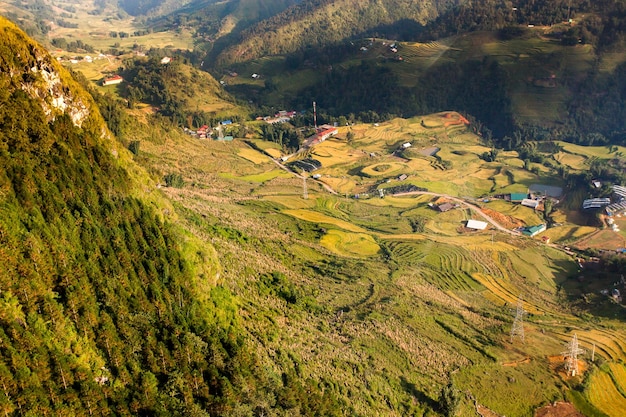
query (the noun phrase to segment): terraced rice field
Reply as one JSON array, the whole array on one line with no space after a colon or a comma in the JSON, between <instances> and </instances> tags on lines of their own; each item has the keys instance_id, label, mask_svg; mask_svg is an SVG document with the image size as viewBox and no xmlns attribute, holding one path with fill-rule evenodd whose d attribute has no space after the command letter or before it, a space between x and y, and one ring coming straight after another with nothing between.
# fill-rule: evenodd
<instances>
[{"instance_id":1,"label":"terraced rice field","mask_svg":"<svg viewBox=\"0 0 626 417\"><path fill-rule=\"evenodd\" d=\"M588 330L577 329L572 333L576 333L580 344L589 354L594 344L596 347L596 355L602 355L606 360L618 361L622 361L626 360L626 341L624 331L612 331L599 328ZM570 341L573 334L567 333L556 332L557 337L566 342Z\"/></svg>"},{"instance_id":2,"label":"terraced rice field","mask_svg":"<svg viewBox=\"0 0 626 417\"><path fill-rule=\"evenodd\" d=\"M619 391L615 385L611 377L607 372L597 371L593 375L589 388L586 393L591 403L598 409L606 414L610 417L622 417L626 408L626 399Z\"/></svg>"},{"instance_id":3,"label":"terraced rice field","mask_svg":"<svg viewBox=\"0 0 626 417\"><path fill-rule=\"evenodd\" d=\"M401 43L398 54L401 55L404 61L401 65L394 65L390 67L399 78L401 85L408 87L414 87L419 79L417 74L425 71L433 65L444 62L448 62L451 60L445 56L446 51L450 48L445 45L445 40L440 42L420 43Z\"/></svg>"},{"instance_id":4,"label":"terraced rice field","mask_svg":"<svg viewBox=\"0 0 626 417\"><path fill-rule=\"evenodd\" d=\"M401 163L395 162L380 162L364 167L361 171L365 174L372 177L381 176L390 176L395 174L399 174L406 169L406 165Z\"/></svg>"},{"instance_id":5,"label":"terraced rice field","mask_svg":"<svg viewBox=\"0 0 626 417\"><path fill-rule=\"evenodd\" d=\"M340 168L355 163L360 160L368 158L367 153L361 150L357 150L350 147L344 143L340 143L335 141L328 140L316 146L311 155L322 163L322 172L326 172L330 169L335 168ZM345 174L345 170L340 173Z\"/></svg>"},{"instance_id":6,"label":"terraced rice field","mask_svg":"<svg viewBox=\"0 0 626 417\"><path fill-rule=\"evenodd\" d=\"M499 212L507 216L512 217L521 221L526 225L534 225L543 223L544 221L541 216L541 213L534 210L528 207L522 206L518 203L512 203L501 200L493 200L485 204L485 206L492 210Z\"/></svg>"},{"instance_id":7,"label":"terraced rice field","mask_svg":"<svg viewBox=\"0 0 626 417\"><path fill-rule=\"evenodd\" d=\"M542 233L549 237L553 242L572 243L572 244L588 235L597 231L597 229L592 227L586 226L579 226L565 225L551 228Z\"/></svg>"},{"instance_id":8,"label":"terraced rice field","mask_svg":"<svg viewBox=\"0 0 626 417\"><path fill-rule=\"evenodd\" d=\"M330 230L321 238L320 243L325 247L333 252L343 256L354 257L366 257L376 255L380 250L380 248L371 235L360 233L350 233L338 230Z\"/></svg>"},{"instance_id":9,"label":"terraced rice field","mask_svg":"<svg viewBox=\"0 0 626 417\"><path fill-rule=\"evenodd\" d=\"M292 175L282 170L278 169L274 169L263 173L249 175L243 176L238 178L242 180L247 181L259 183L264 183L271 180L279 177L284 178L291 178Z\"/></svg>"},{"instance_id":10,"label":"terraced rice field","mask_svg":"<svg viewBox=\"0 0 626 417\"><path fill-rule=\"evenodd\" d=\"M560 152L554 155L554 159L561 164L569 167L572 169L580 170L588 168L586 164L588 158L582 155L572 154L568 152Z\"/></svg>"},{"instance_id":11,"label":"terraced rice field","mask_svg":"<svg viewBox=\"0 0 626 417\"><path fill-rule=\"evenodd\" d=\"M365 229L355 225L350 222L331 217L315 211L301 209L293 210L291 209L283 211L284 213L303 220L315 223L322 224L332 225L348 231L359 233L367 233L369 232Z\"/></svg>"},{"instance_id":12,"label":"terraced rice field","mask_svg":"<svg viewBox=\"0 0 626 417\"><path fill-rule=\"evenodd\" d=\"M278 196L276 195L267 195L263 197L263 200L271 201L279 204L289 209L303 209L314 208L316 203L314 199L303 199L302 196L292 195L285 196L283 195Z\"/></svg>"},{"instance_id":13,"label":"terraced rice field","mask_svg":"<svg viewBox=\"0 0 626 417\"><path fill-rule=\"evenodd\" d=\"M254 163L255 164L259 164L268 163L269 161L267 156L263 154L256 150L248 148L241 148L237 154L237 155Z\"/></svg>"},{"instance_id":14,"label":"terraced rice field","mask_svg":"<svg viewBox=\"0 0 626 417\"><path fill-rule=\"evenodd\" d=\"M609 153L609 149L605 146L583 146L565 142L558 141L557 144L563 147L565 152L576 155L589 158L590 157L596 157L602 159L609 159L615 156L613 154ZM626 147L618 146L618 152L626 153Z\"/></svg>"},{"instance_id":15,"label":"terraced rice field","mask_svg":"<svg viewBox=\"0 0 626 417\"><path fill-rule=\"evenodd\" d=\"M615 384L618 389L622 394L626 393L626 365L623 363L609 362L608 365L612 378Z\"/></svg>"}]
</instances>

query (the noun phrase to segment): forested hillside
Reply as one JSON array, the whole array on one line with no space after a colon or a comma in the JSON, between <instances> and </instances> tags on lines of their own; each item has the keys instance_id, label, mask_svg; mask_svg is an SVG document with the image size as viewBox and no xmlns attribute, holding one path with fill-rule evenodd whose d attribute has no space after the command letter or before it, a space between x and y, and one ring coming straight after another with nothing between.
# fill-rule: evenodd
<instances>
[{"instance_id":1,"label":"forested hillside","mask_svg":"<svg viewBox=\"0 0 626 417\"><path fill-rule=\"evenodd\" d=\"M15 26L2 18L0 22L0 175L0 408L3 415L149 415L176 416L228 415L263 400L266 408L287 409L308 410L307 414L332 415L335 408L330 397L296 379L271 380L265 371L255 366L255 356L243 337L234 298L215 281L220 269L211 246L198 246L183 230L166 221L161 203L148 203L136 180L141 171L109 134L91 97L39 46L26 38Z\"/></svg>"},{"instance_id":2,"label":"forested hillside","mask_svg":"<svg viewBox=\"0 0 626 417\"><path fill-rule=\"evenodd\" d=\"M514 25L549 26L565 22L572 22L565 32L558 34L564 44L574 45L578 43L591 44L604 48L623 40L621 33L625 28L626 5L624 1L603 0L597 1L581 0L563 1L541 0L521 0L514 4L503 0L488 0L463 4L450 10L428 24L409 40L419 39L423 40L436 39L461 33L483 30L500 30Z\"/></svg>"},{"instance_id":3,"label":"forested hillside","mask_svg":"<svg viewBox=\"0 0 626 417\"><path fill-rule=\"evenodd\" d=\"M266 20L243 32L240 40L222 53L218 58L218 62L222 64L244 61L266 55L285 54L309 47L317 47L335 43L357 36L377 35L388 36L399 31L405 31L407 27L422 25L438 16L444 11L461 2L461 0L439 0L432 2L424 2L413 0L368 1L346 0L333 1L323 0L307 0Z\"/></svg>"},{"instance_id":4,"label":"forested hillside","mask_svg":"<svg viewBox=\"0 0 626 417\"><path fill-rule=\"evenodd\" d=\"M222 119L241 119L247 117L244 110L236 105L234 98L227 93L211 75L194 68L177 58L166 64L162 64L160 55L147 58L127 59L120 72L123 76L127 85L123 92L131 108L138 102L146 102L158 107L159 112L181 125L200 127L205 124L215 125Z\"/></svg>"}]
</instances>

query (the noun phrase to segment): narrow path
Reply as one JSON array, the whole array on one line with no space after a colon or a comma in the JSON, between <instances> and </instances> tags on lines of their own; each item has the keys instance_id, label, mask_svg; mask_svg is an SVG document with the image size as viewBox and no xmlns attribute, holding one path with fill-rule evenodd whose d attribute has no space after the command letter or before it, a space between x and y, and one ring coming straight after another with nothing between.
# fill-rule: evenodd
<instances>
[{"instance_id":1,"label":"narrow path","mask_svg":"<svg viewBox=\"0 0 626 417\"><path fill-rule=\"evenodd\" d=\"M486 214L477 206L473 204L469 203L462 199L448 195L425 191L415 191L411 192L403 193L399 194L395 194L395 196L410 195L428 195L445 198L451 200L464 206L470 209L485 219L489 223L493 226L500 231L516 236L520 236L522 233L512 230L508 229L502 226L498 223L492 218Z\"/></svg>"},{"instance_id":2,"label":"narrow path","mask_svg":"<svg viewBox=\"0 0 626 417\"><path fill-rule=\"evenodd\" d=\"M425 191L414 191L405 193L395 194L395 196L410 195L430 195L445 198L451 200L464 206L475 212L498 230L505 233L515 236L521 236L521 233L504 227L498 223L492 218L486 214L476 205L469 203L462 199L448 195ZM265 153L277 166L286 171L301 179L304 176L293 171L276 159ZM322 181L315 181L321 184L330 194L337 195L339 194L330 186Z\"/></svg>"}]
</instances>

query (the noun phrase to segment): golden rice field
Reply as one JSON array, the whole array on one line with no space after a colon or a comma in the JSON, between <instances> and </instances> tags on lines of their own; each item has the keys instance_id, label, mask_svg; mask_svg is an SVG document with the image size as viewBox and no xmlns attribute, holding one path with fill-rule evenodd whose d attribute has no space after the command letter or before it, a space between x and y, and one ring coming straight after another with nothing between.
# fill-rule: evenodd
<instances>
[{"instance_id":1,"label":"golden rice field","mask_svg":"<svg viewBox=\"0 0 626 417\"><path fill-rule=\"evenodd\" d=\"M414 175L424 179L432 178L432 175L441 171L434 169L429 159L423 158L414 158L403 164L407 167L412 171L414 171Z\"/></svg>"},{"instance_id":2,"label":"golden rice field","mask_svg":"<svg viewBox=\"0 0 626 417\"><path fill-rule=\"evenodd\" d=\"M593 373L589 387L586 393L590 402L601 411L610 417L623 417L626 409L626 399L619 391L608 373L599 370Z\"/></svg>"},{"instance_id":3,"label":"golden rice field","mask_svg":"<svg viewBox=\"0 0 626 417\"><path fill-rule=\"evenodd\" d=\"M568 152L559 152L553 155L553 156L556 161L563 165L565 165L573 169L579 170L586 169L586 164L588 157L576 154L572 154Z\"/></svg>"},{"instance_id":4,"label":"golden rice field","mask_svg":"<svg viewBox=\"0 0 626 417\"><path fill-rule=\"evenodd\" d=\"M594 227L586 226L564 225L562 226L553 227L542 233L553 241L574 242L598 230Z\"/></svg>"},{"instance_id":5,"label":"golden rice field","mask_svg":"<svg viewBox=\"0 0 626 417\"><path fill-rule=\"evenodd\" d=\"M497 279L489 274L475 273L471 276L487 289L483 293L485 298L489 299L498 305L507 304L513 306L517 305L518 299L520 296L520 290L509 281L501 278ZM528 312L537 315L543 315L546 311L534 305L524 301L524 309Z\"/></svg>"},{"instance_id":6,"label":"golden rice field","mask_svg":"<svg viewBox=\"0 0 626 417\"><path fill-rule=\"evenodd\" d=\"M334 190L340 194L345 194L353 192L357 185L355 180L351 178L347 177L339 177L325 176L320 180L329 186Z\"/></svg>"},{"instance_id":7,"label":"golden rice field","mask_svg":"<svg viewBox=\"0 0 626 417\"><path fill-rule=\"evenodd\" d=\"M575 155L579 155L585 157L597 157L603 159L609 159L615 156L609 152L608 147L604 146L585 146L559 141L556 142L559 146L563 147L564 151ZM619 152L626 153L626 147L621 146L617 146Z\"/></svg>"},{"instance_id":8,"label":"golden rice field","mask_svg":"<svg viewBox=\"0 0 626 417\"><path fill-rule=\"evenodd\" d=\"M596 354L604 357L605 359L615 361L622 361L626 360L626 335L623 331L613 330L607 330L598 328L589 330L577 329L569 333L564 333L556 332L555 335L565 343L571 340L573 332L577 335L580 344L586 351L586 355L590 354L594 344Z\"/></svg>"},{"instance_id":9,"label":"golden rice field","mask_svg":"<svg viewBox=\"0 0 626 417\"><path fill-rule=\"evenodd\" d=\"M328 231L320 240L321 245L333 252L343 256L355 257L366 257L376 255L380 250L380 248L371 235L363 233L349 233L344 231L332 229Z\"/></svg>"},{"instance_id":10,"label":"golden rice field","mask_svg":"<svg viewBox=\"0 0 626 417\"><path fill-rule=\"evenodd\" d=\"M325 168L337 166L347 165L367 156L365 152L350 147L345 143L338 142L333 140L327 140L316 146L312 152L312 156L321 162L323 167Z\"/></svg>"},{"instance_id":11,"label":"golden rice field","mask_svg":"<svg viewBox=\"0 0 626 417\"><path fill-rule=\"evenodd\" d=\"M420 204L425 204L429 202L433 197L429 195L408 195L404 196L387 196L383 199L378 198L374 198L360 201L364 204L380 207L387 207L389 206L399 208L406 208L413 207Z\"/></svg>"},{"instance_id":12,"label":"golden rice field","mask_svg":"<svg viewBox=\"0 0 626 417\"><path fill-rule=\"evenodd\" d=\"M255 164L260 164L267 163L268 159L266 155L264 155L260 152L254 149L248 148L241 148L237 154L237 155L254 163Z\"/></svg>"},{"instance_id":13,"label":"golden rice field","mask_svg":"<svg viewBox=\"0 0 626 417\"><path fill-rule=\"evenodd\" d=\"M485 204L485 207L520 220L527 225L534 225L541 224L545 222L542 217L542 212L535 211L531 208L523 206L518 203L513 203L502 200L493 200Z\"/></svg>"},{"instance_id":14,"label":"golden rice field","mask_svg":"<svg viewBox=\"0 0 626 417\"><path fill-rule=\"evenodd\" d=\"M273 148L268 148L264 150L267 153L273 158L277 159L281 157L283 154L283 152L281 150Z\"/></svg>"},{"instance_id":15,"label":"golden rice field","mask_svg":"<svg viewBox=\"0 0 626 417\"><path fill-rule=\"evenodd\" d=\"M282 212L305 221L321 224L333 225L342 229L353 232L360 233L369 233L366 229L357 226L350 222L342 220L314 211L302 209L289 209Z\"/></svg>"},{"instance_id":16,"label":"golden rice field","mask_svg":"<svg viewBox=\"0 0 626 417\"><path fill-rule=\"evenodd\" d=\"M246 181L261 183L277 178L291 178L292 175L282 170L278 169L274 169L266 172L238 177L236 178Z\"/></svg>"},{"instance_id":17,"label":"golden rice field","mask_svg":"<svg viewBox=\"0 0 626 417\"><path fill-rule=\"evenodd\" d=\"M267 195L263 196L263 200L265 200L281 204L283 206L289 209L305 209L314 208L316 204L315 199L304 199L299 195Z\"/></svg>"},{"instance_id":18,"label":"golden rice field","mask_svg":"<svg viewBox=\"0 0 626 417\"><path fill-rule=\"evenodd\" d=\"M611 374L616 385L621 392L626 392L626 365L622 362L609 362L608 364Z\"/></svg>"},{"instance_id":19,"label":"golden rice field","mask_svg":"<svg viewBox=\"0 0 626 417\"><path fill-rule=\"evenodd\" d=\"M388 176L402 173L406 169L406 165L398 162L380 162L365 167L361 170L363 173L372 177L381 176Z\"/></svg>"}]
</instances>

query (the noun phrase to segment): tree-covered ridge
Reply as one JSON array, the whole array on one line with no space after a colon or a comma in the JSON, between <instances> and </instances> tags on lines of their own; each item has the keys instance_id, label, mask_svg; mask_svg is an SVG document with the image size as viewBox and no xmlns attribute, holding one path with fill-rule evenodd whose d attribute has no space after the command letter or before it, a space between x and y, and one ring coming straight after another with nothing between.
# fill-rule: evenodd
<instances>
[{"instance_id":1,"label":"tree-covered ridge","mask_svg":"<svg viewBox=\"0 0 626 417\"><path fill-rule=\"evenodd\" d=\"M578 43L593 44L597 46L606 47L623 40L623 32L626 25L626 2L609 0L594 1L586 0L559 1L545 0L522 0L514 3L504 0L489 0L478 2L471 2L455 7L428 24L410 39L430 40L478 30L501 30L515 25L546 26L567 22L571 19L573 24L558 35L565 44L574 45Z\"/></svg>"},{"instance_id":2,"label":"tree-covered ridge","mask_svg":"<svg viewBox=\"0 0 626 417\"><path fill-rule=\"evenodd\" d=\"M227 118L238 118L241 111L235 104L235 100L223 90L216 80L210 74L198 70L182 62L181 58L177 57L167 64L161 63L161 58L156 56L148 59L130 59L125 61L124 66L121 72L127 84L124 93L131 107L139 101L147 102L159 108L160 113L170 117L178 123L198 127L207 124L213 125L218 121Z\"/></svg>"},{"instance_id":3,"label":"tree-covered ridge","mask_svg":"<svg viewBox=\"0 0 626 417\"><path fill-rule=\"evenodd\" d=\"M397 31L396 24L423 24L435 18L450 7L462 2L458 0L441 0L433 2L424 2L413 0L365 1L349 0L332 1L325 0L310 0L291 7L283 12L266 20L243 32L241 42L225 50L218 58L219 63L241 62L267 55L291 53L307 47L317 47L337 43L343 40L372 33L384 34Z\"/></svg>"},{"instance_id":4,"label":"tree-covered ridge","mask_svg":"<svg viewBox=\"0 0 626 417\"><path fill-rule=\"evenodd\" d=\"M3 31L2 62L20 65L21 72L0 71L0 266L0 408L5 415L182 415L230 415L238 407L268 397L267 408L290 409L297 407L280 399L297 398L298 409L331 416L334 401L315 386L285 377L283 382L269 379L262 369L257 369L238 322L236 303L227 291L213 284L217 263L209 247L197 246L191 252L203 262L204 275L181 253L186 239L182 231L161 220L161 214L141 200L130 195L137 186L102 135L106 129L95 106L79 128L66 113L51 119L45 114L44 97L31 97L19 87L32 76L28 64L39 52L39 48L7 21L0 20ZM74 86L65 91L92 103L85 92ZM62 80L70 76L59 68Z\"/></svg>"}]
</instances>

